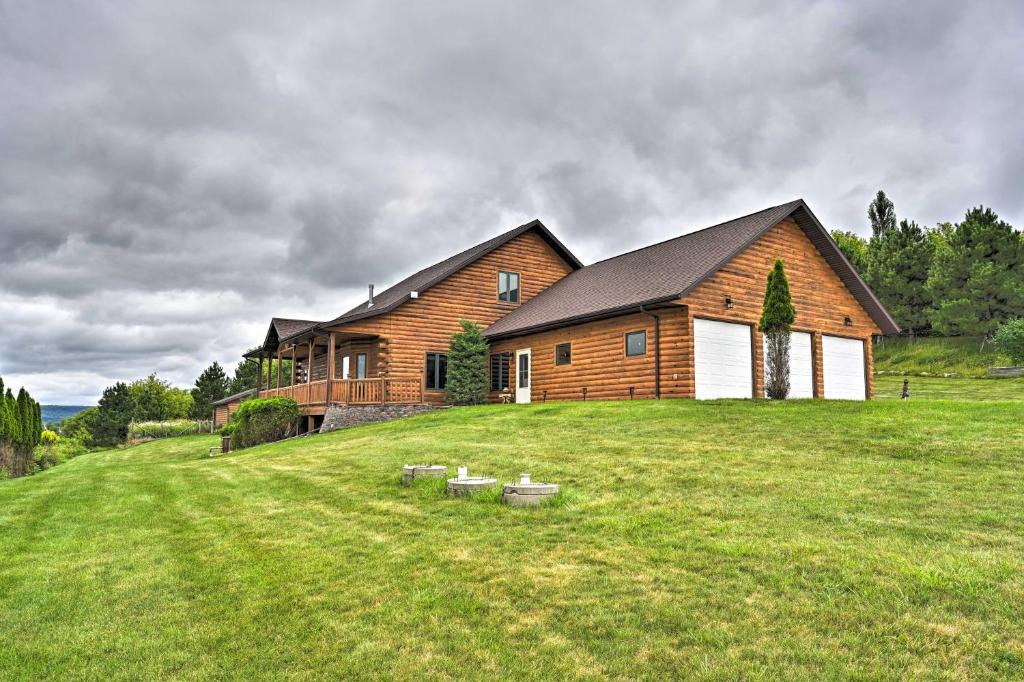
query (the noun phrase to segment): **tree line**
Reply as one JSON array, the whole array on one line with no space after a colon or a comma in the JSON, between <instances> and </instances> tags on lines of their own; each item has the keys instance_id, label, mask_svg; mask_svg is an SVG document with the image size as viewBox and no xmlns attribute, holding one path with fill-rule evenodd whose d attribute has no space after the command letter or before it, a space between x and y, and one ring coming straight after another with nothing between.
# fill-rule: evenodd
<instances>
[{"instance_id":1,"label":"tree line","mask_svg":"<svg viewBox=\"0 0 1024 682\"><path fill-rule=\"evenodd\" d=\"M243 359L237 366L233 376L229 377L219 363L214 362L199 375L191 389L178 388L152 374L144 379L130 382L118 382L104 389L98 405L66 419L60 426L61 435L73 438L90 447L112 447L127 441L130 425L134 422L192 420L207 420L211 418L212 403L228 396L256 387L257 363ZM276 378L277 366L275 362L264 364L263 382L270 377ZM282 374L286 383L290 380L291 361L282 361Z\"/></svg>"},{"instance_id":2,"label":"tree line","mask_svg":"<svg viewBox=\"0 0 1024 682\"><path fill-rule=\"evenodd\" d=\"M979 206L968 211L959 223L942 223L930 229L906 218L898 220L894 203L880 190L867 208L872 235L865 239L850 231L833 231L832 235L839 247L872 288L905 332L910 335L929 334L991 338L1003 322L1024 317L1024 234L1000 218L992 209Z\"/></svg>"},{"instance_id":3,"label":"tree line","mask_svg":"<svg viewBox=\"0 0 1024 682\"><path fill-rule=\"evenodd\" d=\"M16 397L8 387L5 391L3 379L0 377L0 477L22 476L27 472L35 449L40 442L43 428L40 404L34 400L24 388L20 389Z\"/></svg>"}]
</instances>

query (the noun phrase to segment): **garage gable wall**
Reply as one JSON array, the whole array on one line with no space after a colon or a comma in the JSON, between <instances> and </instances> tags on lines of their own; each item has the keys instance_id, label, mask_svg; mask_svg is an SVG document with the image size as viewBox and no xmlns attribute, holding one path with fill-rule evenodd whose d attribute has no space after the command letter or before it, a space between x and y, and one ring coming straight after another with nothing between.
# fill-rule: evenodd
<instances>
[{"instance_id":1,"label":"garage gable wall","mask_svg":"<svg viewBox=\"0 0 1024 682\"><path fill-rule=\"evenodd\" d=\"M690 318L698 317L756 325L760 317L767 277L777 258L784 261L796 315L793 330L815 332L814 343L816 393L820 396L823 392L821 357L821 333L866 340L868 395L872 395L870 338L881 331L799 226L790 218L775 226L678 302L688 308ZM757 351L754 355L755 371L755 395L763 395L763 353ZM692 333L684 350L688 366L693 366ZM763 341L760 333L755 331L754 348L762 349ZM691 377L691 385L686 389L689 396L695 395ZM726 308L725 299L731 299L732 308ZM850 325L845 324L845 317L850 317Z\"/></svg>"}]
</instances>

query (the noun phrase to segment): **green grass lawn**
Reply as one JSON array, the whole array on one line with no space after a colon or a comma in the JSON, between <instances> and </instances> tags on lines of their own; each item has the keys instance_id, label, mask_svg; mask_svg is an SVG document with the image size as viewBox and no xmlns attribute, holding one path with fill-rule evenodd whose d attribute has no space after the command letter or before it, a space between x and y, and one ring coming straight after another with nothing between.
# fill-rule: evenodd
<instances>
[{"instance_id":1,"label":"green grass lawn","mask_svg":"<svg viewBox=\"0 0 1024 682\"><path fill-rule=\"evenodd\" d=\"M591 679L882 678L978 679L1020 676L1024 661L1024 402L879 401L869 403L648 401L465 408L206 458L213 437L187 437L80 457L38 476L0 483L0 678L187 679L436 678ZM510 479L522 470L567 489L559 505L537 510L505 508L491 500L447 500L432 485L399 486L402 463L468 464L471 471Z\"/></svg>"}]
</instances>

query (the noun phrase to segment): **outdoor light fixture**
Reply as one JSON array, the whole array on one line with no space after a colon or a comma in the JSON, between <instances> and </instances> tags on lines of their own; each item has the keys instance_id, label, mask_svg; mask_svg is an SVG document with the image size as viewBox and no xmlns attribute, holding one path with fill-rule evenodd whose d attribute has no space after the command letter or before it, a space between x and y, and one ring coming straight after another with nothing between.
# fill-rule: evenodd
<instances>
[{"instance_id":1,"label":"outdoor light fixture","mask_svg":"<svg viewBox=\"0 0 1024 682\"><path fill-rule=\"evenodd\" d=\"M852 326L853 324L852 320L850 316L845 316L844 319L844 325L847 326Z\"/></svg>"},{"instance_id":2,"label":"outdoor light fixture","mask_svg":"<svg viewBox=\"0 0 1024 682\"><path fill-rule=\"evenodd\" d=\"M731 297L726 297L725 300L725 308L727 309L731 309L735 306Z\"/></svg>"}]
</instances>

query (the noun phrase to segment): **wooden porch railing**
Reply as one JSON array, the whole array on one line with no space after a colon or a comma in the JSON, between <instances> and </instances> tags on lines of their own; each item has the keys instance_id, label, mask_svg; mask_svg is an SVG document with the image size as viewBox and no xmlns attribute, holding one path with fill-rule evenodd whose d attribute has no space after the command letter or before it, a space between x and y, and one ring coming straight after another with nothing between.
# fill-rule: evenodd
<instances>
[{"instance_id":1,"label":"wooden porch railing","mask_svg":"<svg viewBox=\"0 0 1024 682\"><path fill-rule=\"evenodd\" d=\"M367 379L331 379L330 392L330 404L366 405L379 404L420 404L424 400L422 380L418 377L383 377ZM301 405L327 405L327 380L322 380L278 388L260 389L260 397L290 397Z\"/></svg>"}]
</instances>

